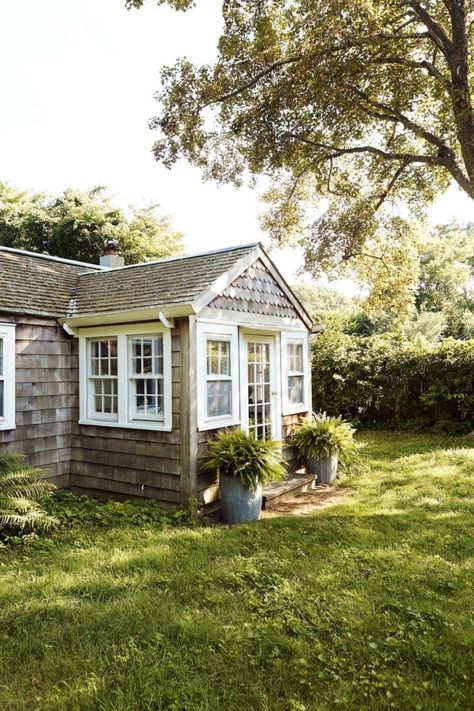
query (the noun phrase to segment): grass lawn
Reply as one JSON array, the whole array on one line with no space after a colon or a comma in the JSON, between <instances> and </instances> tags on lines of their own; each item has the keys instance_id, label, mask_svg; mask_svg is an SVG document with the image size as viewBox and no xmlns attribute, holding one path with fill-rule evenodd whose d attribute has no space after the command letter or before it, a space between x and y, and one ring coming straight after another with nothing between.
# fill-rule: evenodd
<instances>
[{"instance_id":1,"label":"grass lawn","mask_svg":"<svg viewBox=\"0 0 474 711\"><path fill-rule=\"evenodd\" d=\"M91 503L91 517L50 537L0 550L0 709L90 709L124 711L139 709L303 711L313 709L432 709L437 711L474 708L473 671L474 667L473 586L474 519L473 515L474 443L443 437L369 433L363 435L370 473L343 484L354 489L341 503L308 516L268 519L257 524L237 527L160 527L147 521L146 509L128 504L127 513L114 523L110 507ZM62 517L72 510L70 501L57 504Z\"/></svg>"}]
</instances>

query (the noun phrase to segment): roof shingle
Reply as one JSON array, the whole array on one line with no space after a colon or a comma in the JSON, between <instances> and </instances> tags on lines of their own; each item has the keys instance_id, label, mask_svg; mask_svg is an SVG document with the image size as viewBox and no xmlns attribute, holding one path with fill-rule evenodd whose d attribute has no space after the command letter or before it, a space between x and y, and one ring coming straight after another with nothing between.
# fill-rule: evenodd
<instances>
[{"instance_id":1,"label":"roof shingle","mask_svg":"<svg viewBox=\"0 0 474 711\"><path fill-rule=\"evenodd\" d=\"M211 286L220 275L226 272L240 259L254 250L256 243L193 256L170 259L103 271L97 266L69 262L0 247L0 311L7 311L62 318L67 316L122 311L191 303Z\"/></svg>"}]
</instances>

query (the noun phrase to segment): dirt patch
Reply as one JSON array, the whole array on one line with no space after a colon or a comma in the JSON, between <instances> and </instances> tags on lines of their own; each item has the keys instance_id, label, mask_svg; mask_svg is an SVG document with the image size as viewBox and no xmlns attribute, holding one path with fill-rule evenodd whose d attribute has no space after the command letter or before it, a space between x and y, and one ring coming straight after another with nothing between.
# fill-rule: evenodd
<instances>
[{"instance_id":1,"label":"dirt patch","mask_svg":"<svg viewBox=\"0 0 474 711\"><path fill-rule=\"evenodd\" d=\"M292 498L281 502L272 507L262 511L262 519L285 516L302 516L309 515L318 510L340 503L345 497L351 493L351 489L339 487L337 488L322 486L318 486L314 490L304 493L295 494Z\"/></svg>"}]
</instances>

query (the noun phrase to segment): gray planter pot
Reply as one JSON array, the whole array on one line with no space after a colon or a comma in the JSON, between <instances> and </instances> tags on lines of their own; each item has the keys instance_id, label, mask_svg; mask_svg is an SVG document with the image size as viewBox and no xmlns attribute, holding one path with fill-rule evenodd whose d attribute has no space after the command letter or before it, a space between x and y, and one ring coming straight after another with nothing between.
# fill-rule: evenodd
<instances>
[{"instance_id":1,"label":"gray planter pot","mask_svg":"<svg viewBox=\"0 0 474 711\"><path fill-rule=\"evenodd\" d=\"M255 492L244 488L239 477L220 475L219 482L220 496L220 500L224 521L231 524L255 521L259 521L262 505L263 486L259 484Z\"/></svg>"},{"instance_id":2,"label":"gray planter pot","mask_svg":"<svg viewBox=\"0 0 474 711\"><path fill-rule=\"evenodd\" d=\"M306 459L306 468L308 473L316 476L318 484L333 484L337 476L338 458L336 454L330 457L317 459Z\"/></svg>"}]
</instances>

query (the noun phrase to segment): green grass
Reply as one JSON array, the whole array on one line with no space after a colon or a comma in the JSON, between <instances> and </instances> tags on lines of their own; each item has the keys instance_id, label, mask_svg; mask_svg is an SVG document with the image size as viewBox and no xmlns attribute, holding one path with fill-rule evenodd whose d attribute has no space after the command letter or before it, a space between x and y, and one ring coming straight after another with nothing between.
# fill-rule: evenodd
<instances>
[{"instance_id":1,"label":"green grass","mask_svg":"<svg viewBox=\"0 0 474 711\"><path fill-rule=\"evenodd\" d=\"M301 711L312 709L432 709L437 711L474 708L473 671L473 570L474 534L473 502L474 444L458 439L367 432L363 453L370 471L349 483L354 492L341 503L310 516L268 519L257 524L237 527L160 527L133 505L114 524L113 509L92 505L90 520L43 539L0 550L0 708L128 711L132 709ZM57 505L60 513L72 509L70 504Z\"/></svg>"}]
</instances>

